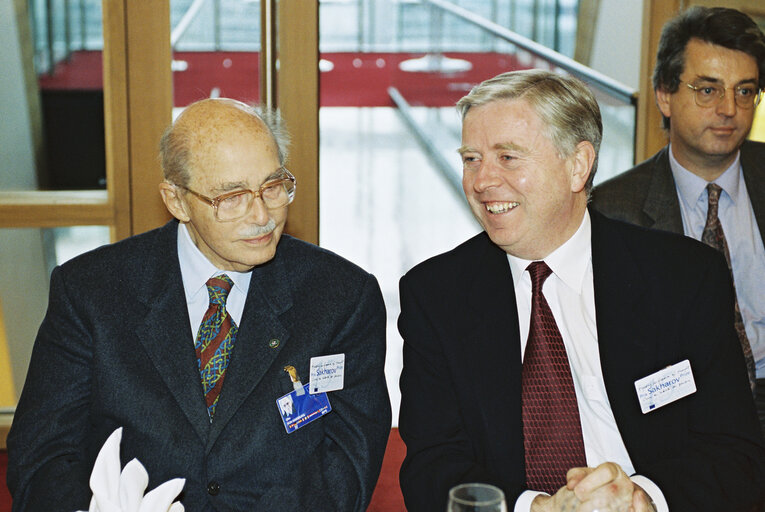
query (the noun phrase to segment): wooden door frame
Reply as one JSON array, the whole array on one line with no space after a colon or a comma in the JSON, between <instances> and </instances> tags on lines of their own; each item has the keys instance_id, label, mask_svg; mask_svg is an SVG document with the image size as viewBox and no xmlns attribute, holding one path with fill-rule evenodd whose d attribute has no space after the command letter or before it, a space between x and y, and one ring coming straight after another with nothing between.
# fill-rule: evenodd
<instances>
[{"instance_id":1,"label":"wooden door frame","mask_svg":"<svg viewBox=\"0 0 765 512\"><path fill-rule=\"evenodd\" d=\"M172 78L170 66L170 27L168 2L159 0L143 0L139 2L103 0L102 7L104 41L103 66L107 191L20 191L0 192L0 228L43 228L88 225L104 225L110 227L112 242L157 226L168 218L156 188L161 176L157 152L159 137L171 120L172 98Z\"/></svg>"},{"instance_id":2,"label":"wooden door frame","mask_svg":"<svg viewBox=\"0 0 765 512\"><path fill-rule=\"evenodd\" d=\"M315 244L319 243L319 64L318 30L319 2L282 1L278 3L279 7L277 29L279 69L277 75L276 105L280 112L292 137L292 141L288 166L298 180L298 187L295 201L290 207L286 231L301 239Z\"/></svg>"},{"instance_id":3,"label":"wooden door frame","mask_svg":"<svg viewBox=\"0 0 765 512\"><path fill-rule=\"evenodd\" d=\"M657 49L662 28L667 21L681 11L685 0L644 0L643 13L639 89L640 101L638 102L635 157L636 163L642 162L654 154L667 144L667 138L662 126L662 117L656 105L652 81L653 70L655 66Z\"/></svg>"},{"instance_id":4,"label":"wooden door frame","mask_svg":"<svg viewBox=\"0 0 765 512\"><path fill-rule=\"evenodd\" d=\"M169 216L159 196L158 185L162 178L158 154L158 143L162 133L172 120L172 85L169 2L162 0L144 0L140 2L103 0L104 50L104 107L106 135L107 181L110 185L109 196L114 216L112 239L117 240L157 227L168 220Z\"/></svg>"},{"instance_id":5,"label":"wooden door frame","mask_svg":"<svg viewBox=\"0 0 765 512\"><path fill-rule=\"evenodd\" d=\"M109 29L109 52L105 36L105 110L107 117L107 177L111 167L113 181L118 183L112 200L116 213L129 212L128 216L117 219L114 240L159 226L169 218L157 191L161 175L157 152L158 140L172 118L172 87L169 9L168 3L157 0L137 2L104 0L104 27ZM279 55L276 79L261 83L262 97L271 99L279 110L292 137L288 166L298 180L298 194L290 209L286 231L303 240L319 244L319 196L318 191L319 153L319 95L318 2L277 1L277 16L262 16L262 23L271 25L263 31L277 36L262 39L263 44L278 45L264 53ZM263 5L273 0L261 0L261 12L267 12ZM112 61L106 66L106 53Z\"/></svg>"}]
</instances>

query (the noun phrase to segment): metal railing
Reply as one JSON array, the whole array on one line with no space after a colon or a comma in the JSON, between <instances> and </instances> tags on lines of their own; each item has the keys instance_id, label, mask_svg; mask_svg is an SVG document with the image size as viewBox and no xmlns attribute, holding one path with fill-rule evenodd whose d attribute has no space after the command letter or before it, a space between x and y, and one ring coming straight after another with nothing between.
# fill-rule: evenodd
<instances>
[{"instance_id":1,"label":"metal railing","mask_svg":"<svg viewBox=\"0 0 765 512\"><path fill-rule=\"evenodd\" d=\"M478 28L490 36L513 46L516 52L525 52L542 61L552 70L566 72L582 80L609 98L607 102L628 107L632 111L626 115L617 107L601 104L604 127L604 140L601 149L601 162L607 158L617 162L613 167L631 167L635 152L635 138L637 123L638 91L572 59L480 16L473 12L447 0L421 0L436 10L431 19L442 20L442 14L447 14ZM404 122L410 128L445 179L461 193L461 168L451 164L443 157L446 143L441 139L451 137L446 131L424 126L417 122L414 110L400 90L393 85L388 91ZM435 56L441 57L439 45L435 44ZM629 148L629 158L623 158L625 147ZM439 34L442 28L436 27L434 31ZM605 173L599 173L601 179Z\"/></svg>"},{"instance_id":2,"label":"metal railing","mask_svg":"<svg viewBox=\"0 0 765 512\"><path fill-rule=\"evenodd\" d=\"M423 0L423 1L455 16L499 38L541 58L613 96L623 101L637 104L637 91L574 60L530 39L516 33L451 2L444 0Z\"/></svg>"}]
</instances>

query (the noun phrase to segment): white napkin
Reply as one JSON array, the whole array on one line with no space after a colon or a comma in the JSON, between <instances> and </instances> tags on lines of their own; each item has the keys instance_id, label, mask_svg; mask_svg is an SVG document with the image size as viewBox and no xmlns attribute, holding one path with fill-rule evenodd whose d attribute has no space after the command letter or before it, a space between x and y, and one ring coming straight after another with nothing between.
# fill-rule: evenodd
<instances>
[{"instance_id":1,"label":"white napkin","mask_svg":"<svg viewBox=\"0 0 765 512\"><path fill-rule=\"evenodd\" d=\"M147 471L137 459L133 459L125 465L124 469L120 470L120 446L122 431L121 426L111 434L102 447L95 461L90 480L90 487L93 493L88 512L184 512L184 506L179 502L173 502L185 485L185 479L178 478L167 481L144 495L149 480Z\"/></svg>"}]
</instances>

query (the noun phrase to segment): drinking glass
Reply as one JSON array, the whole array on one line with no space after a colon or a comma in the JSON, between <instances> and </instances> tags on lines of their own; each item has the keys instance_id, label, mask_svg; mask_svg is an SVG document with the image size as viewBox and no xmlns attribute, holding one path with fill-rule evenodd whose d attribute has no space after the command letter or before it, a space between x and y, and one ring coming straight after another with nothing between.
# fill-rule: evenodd
<instances>
[{"instance_id":1,"label":"drinking glass","mask_svg":"<svg viewBox=\"0 0 765 512\"><path fill-rule=\"evenodd\" d=\"M449 498L447 508L447 512L507 512L507 507L504 494L502 490L492 485L480 483L467 483L455 486L449 492Z\"/></svg>"}]
</instances>

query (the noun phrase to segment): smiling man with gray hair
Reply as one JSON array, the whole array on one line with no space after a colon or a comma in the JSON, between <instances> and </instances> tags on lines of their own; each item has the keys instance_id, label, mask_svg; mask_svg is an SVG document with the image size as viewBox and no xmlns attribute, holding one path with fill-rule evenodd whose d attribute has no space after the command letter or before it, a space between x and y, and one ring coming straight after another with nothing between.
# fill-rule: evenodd
<instances>
[{"instance_id":1,"label":"smiling man with gray hair","mask_svg":"<svg viewBox=\"0 0 765 512\"><path fill-rule=\"evenodd\" d=\"M733 294L724 259L717 251L679 235L655 232L605 218L586 208L602 132L599 107L590 91L577 79L539 70L509 72L483 82L458 102L462 123L463 188L469 205L485 231L446 253L418 265L401 279L400 331L404 340L400 433L408 448L399 479L409 510L443 512L450 487L461 483L482 482L501 487L515 511L746 511L765 490L765 446L758 429L733 322Z\"/></svg>"}]
</instances>

